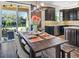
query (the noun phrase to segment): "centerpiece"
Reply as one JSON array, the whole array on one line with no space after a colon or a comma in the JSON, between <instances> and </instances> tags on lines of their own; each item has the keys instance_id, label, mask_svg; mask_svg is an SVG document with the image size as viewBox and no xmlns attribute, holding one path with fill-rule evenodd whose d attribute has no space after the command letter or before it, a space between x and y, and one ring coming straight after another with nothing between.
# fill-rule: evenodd
<instances>
[{"instance_id":1,"label":"centerpiece","mask_svg":"<svg viewBox=\"0 0 79 59\"><path fill-rule=\"evenodd\" d=\"M32 20L33 24L32 22L33 30L33 31L37 32L38 30L38 26L40 22L40 17L36 15L34 15L32 16Z\"/></svg>"}]
</instances>

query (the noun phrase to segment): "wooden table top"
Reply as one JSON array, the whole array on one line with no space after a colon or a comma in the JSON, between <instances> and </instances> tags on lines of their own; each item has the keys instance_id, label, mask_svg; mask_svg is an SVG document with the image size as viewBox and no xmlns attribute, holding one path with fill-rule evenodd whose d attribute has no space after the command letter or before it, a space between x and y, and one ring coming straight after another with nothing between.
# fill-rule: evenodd
<instances>
[{"instance_id":1,"label":"wooden table top","mask_svg":"<svg viewBox=\"0 0 79 59\"><path fill-rule=\"evenodd\" d=\"M40 41L36 42L30 42L28 38L28 40L26 39L27 37L27 33L19 33L25 38L26 42L27 40L28 42L32 48L34 52L39 52L43 50L48 49L54 47L58 45L60 45L66 42L68 41L66 40L64 40L60 38L56 37L55 37L51 39L44 39Z\"/></svg>"}]
</instances>

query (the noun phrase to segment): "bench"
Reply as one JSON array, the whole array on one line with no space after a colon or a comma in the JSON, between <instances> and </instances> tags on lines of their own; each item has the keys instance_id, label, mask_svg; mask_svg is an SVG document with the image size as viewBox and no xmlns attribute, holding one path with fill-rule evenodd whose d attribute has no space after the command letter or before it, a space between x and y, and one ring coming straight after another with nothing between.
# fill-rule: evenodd
<instances>
[{"instance_id":1,"label":"bench","mask_svg":"<svg viewBox=\"0 0 79 59\"><path fill-rule=\"evenodd\" d=\"M67 53L67 58L70 58L71 56L71 52L75 50L75 48L71 45L66 44L62 44L61 46L61 50L62 58L65 58Z\"/></svg>"}]
</instances>

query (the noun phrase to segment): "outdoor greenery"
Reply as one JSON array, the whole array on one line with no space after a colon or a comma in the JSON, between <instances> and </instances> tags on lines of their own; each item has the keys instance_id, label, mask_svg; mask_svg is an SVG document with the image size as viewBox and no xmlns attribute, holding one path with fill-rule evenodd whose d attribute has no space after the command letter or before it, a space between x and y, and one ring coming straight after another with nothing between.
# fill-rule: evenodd
<instances>
[{"instance_id":1,"label":"outdoor greenery","mask_svg":"<svg viewBox=\"0 0 79 59\"><path fill-rule=\"evenodd\" d=\"M18 20L18 25L19 27L26 26L26 19L24 19L21 17L19 17Z\"/></svg>"},{"instance_id":2,"label":"outdoor greenery","mask_svg":"<svg viewBox=\"0 0 79 59\"><path fill-rule=\"evenodd\" d=\"M5 27L15 27L16 26L16 22L15 21L11 19L6 19L8 20L2 20L2 26ZM18 24L19 27L26 26L26 19L24 19L21 17L19 17Z\"/></svg>"},{"instance_id":3,"label":"outdoor greenery","mask_svg":"<svg viewBox=\"0 0 79 59\"><path fill-rule=\"evenodd\" d=\"M3 20L2 23L3 27L15 27L16 26L16 22L12 20Z\"/></svg>"},{"instance_id":4,"label":"outdoor greenery","mask_svg":"<svg viewBox=\"0 0 79 59\"><path fill-rule=\"evenodd\" d=\"M2 37L7 37L7 31L12 30L14 30L16 26L16 15L15 11L7 10L3 10L2 13ZM25 12L19 12L18 15L19 13L18 18L18 27L26 27L27 32L29 29L29 21L27 17L27 13ZM26 22L26 20L27 20L27 21Z\"/></svg>"}]
</instances>

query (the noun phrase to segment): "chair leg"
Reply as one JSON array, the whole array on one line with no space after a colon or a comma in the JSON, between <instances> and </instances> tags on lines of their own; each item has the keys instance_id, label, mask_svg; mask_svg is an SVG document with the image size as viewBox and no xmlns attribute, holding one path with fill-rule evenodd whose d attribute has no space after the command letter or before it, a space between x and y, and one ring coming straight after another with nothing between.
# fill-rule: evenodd
<instances>
[{"instance_id":1,"label":"chair leg","mask_svg":"<svg viewBox=\"0 0 79 59\"><path fill-rule=\"evenodd\" d=\"M70 58L71 56L70 52L68 53L67 54L67 58Z\"/></svg>"},{"instance_id":2,"label":"chair leg","mask_svg":"<svg viewBox=\"0 0 79 59\"><path fill-rule=\"evenodd\" d=\"M18 54L18 50L16 48L16 52L17 58L20 58Z\"/></svg>"},{"instance_id":3,"label":"chair leg","mask_svg":"<svg viewBox=\"0 0 79 59\"><path fill-rule=\"evenodd\" d=\"M62 53L62 58L65 58L65 52L64 51L60 52Z\"/></svg>"}]
</instances>

